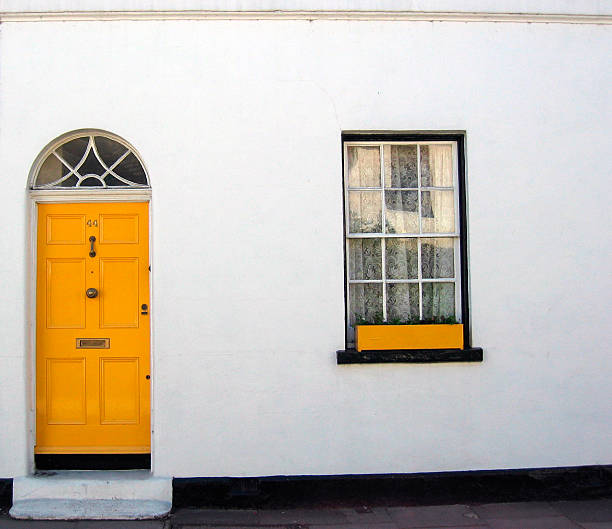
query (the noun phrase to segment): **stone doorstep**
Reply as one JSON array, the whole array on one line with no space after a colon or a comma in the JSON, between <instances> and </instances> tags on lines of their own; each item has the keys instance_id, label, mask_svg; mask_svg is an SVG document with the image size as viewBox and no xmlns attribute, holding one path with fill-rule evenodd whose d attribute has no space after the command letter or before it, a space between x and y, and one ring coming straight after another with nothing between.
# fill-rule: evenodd
<instances>
[{"instance_id":1,"label":"stone doorstep","mask_svg":"<svg viewBox=\"0 0 612 529\"><path fill-rule=\"evenodd\" d=\"M171 510L171 503L154 500L130 500L88 499L84 500L33 499L15 501L9 513L14 519L32 520L138 520L159 518L164 516Z\"/></svg>"},{"instance_id":2,"label":"stone doorstep","mask_svg":"<svg viewBox=\"0 0 612 529\"><path fill-rule=\"evenodd\" d=\"M154 476L149 471L62 471L15 478L13 484L13 506L9 513L13 518L24 519L56 520L93 519L148 519L162 517L170 511L172 504L172 479Z\"/></svg>"}]
</instances>

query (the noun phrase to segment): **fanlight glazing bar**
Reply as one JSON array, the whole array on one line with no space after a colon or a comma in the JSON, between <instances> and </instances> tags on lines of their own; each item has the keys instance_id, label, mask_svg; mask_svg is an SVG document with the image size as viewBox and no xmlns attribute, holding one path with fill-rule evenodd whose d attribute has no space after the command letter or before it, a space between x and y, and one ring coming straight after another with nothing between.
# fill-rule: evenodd
<instances>
[{"instance_id":1,"label":"fanlight glazing bar","mask_svg":"<svg viewBox=\"0 0 612 529\"><path fill-rule=\"evenodd\" d=\"M42 159L38 167L32 188L37 189L95 187L121 189L130 188L150 188L147 174L134 150L116 137L110 137L101 132L85 133L80 136L70 136L67 140L46 152L50 153ZM69 163L63 154L77 155L86 137L87 141L84 151L76 164ZM92 162L86 162L92 152L99 165L98 169L92 169ZM41 178L41 172L47 165L46 175L42 177L43 183L38 183ZM52 157L58 160L60 165L48 163ZM73 177L77 180L69 185L62 184ZM61 172L59 178L52 177L57 171ZM106 177L112 177L114 182L108 182ZM62 151L62 147L68 146L69 151ZM105 159L109 161L115 158L114 163L107 163ZM123 169L118 167L125 161ZM98 144L97 139L104 140ZM61 175L67 169L67 174ZM125 160L131 155L132 159ZM49 182L50 177L54 179Z\"/></svg>"}]
</instances>

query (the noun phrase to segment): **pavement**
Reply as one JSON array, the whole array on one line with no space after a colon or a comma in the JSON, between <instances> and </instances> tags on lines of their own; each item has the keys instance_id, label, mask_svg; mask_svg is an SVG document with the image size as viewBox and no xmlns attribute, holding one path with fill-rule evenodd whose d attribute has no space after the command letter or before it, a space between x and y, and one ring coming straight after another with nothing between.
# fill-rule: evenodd
<instances>
[{"instance_id":1,"label":"pavement","mask_svg":"<svg viewBox=\"0 0 612 529\"><path fill-rule=\"evenodd\" d=\"M595 499L591 500L545 502L541 501L505 503L437 505L433 506L368 506L333 508L291 509L178 509L162 520L129 521L31 521L11 520L4 511L0 516L0 529L172 529L253 529L258 528L281 529L492 529L612 529L612 499Z\"/></svg>"}]
</instances>

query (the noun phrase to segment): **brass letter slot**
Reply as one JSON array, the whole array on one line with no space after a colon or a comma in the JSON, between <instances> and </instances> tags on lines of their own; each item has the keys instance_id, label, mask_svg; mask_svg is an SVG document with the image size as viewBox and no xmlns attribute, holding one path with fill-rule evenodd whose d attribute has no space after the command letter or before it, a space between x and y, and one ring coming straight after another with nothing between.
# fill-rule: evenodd
<instances>
[{"instance_id":1,"label":"brass letter slot","mask_svg":"<svg viewBox=\"0 0 612 529\"><path fill-rule=\"evenodd\" d=\"M110 348L110 338L76 338L76 349L106 349Z\"/></svg>"}]
</instances>

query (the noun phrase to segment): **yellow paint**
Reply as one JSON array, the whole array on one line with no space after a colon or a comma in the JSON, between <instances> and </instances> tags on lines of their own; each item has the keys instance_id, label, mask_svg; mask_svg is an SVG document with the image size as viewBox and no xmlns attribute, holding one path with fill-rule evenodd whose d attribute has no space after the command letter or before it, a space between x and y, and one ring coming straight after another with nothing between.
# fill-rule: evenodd
<instances>
[{"instance_id":1,"label":"yellow paint","mask_svg":"<svg viewBox=\"0 0 612 529\"><path fill-rule=\"evenodd\" d=\"M150 453L150 381L146 377L150 372L150 316L141 314L141 304L149 304L148 203L78 203L74 204L40 204L38 208L37 275L36 453L54 454L82 453ZM110 349L76 349L77 338L110 338ZM97 298L86 298L85 290L95 287L99 292ZM90 236L95 236L94 248L96 256L90 257Z\"/></svg>"},{"instance_id":2,"label":"yellow paint","mask_svg":"<svg viewBox=\"0 0 612 529\"><path fill-rule=\"evenodd\" d=\"M356 325L356 351L371 350L421 349L463 348L463 324L429 324L425 325Z\"/></svg>"}]
</instances>

